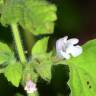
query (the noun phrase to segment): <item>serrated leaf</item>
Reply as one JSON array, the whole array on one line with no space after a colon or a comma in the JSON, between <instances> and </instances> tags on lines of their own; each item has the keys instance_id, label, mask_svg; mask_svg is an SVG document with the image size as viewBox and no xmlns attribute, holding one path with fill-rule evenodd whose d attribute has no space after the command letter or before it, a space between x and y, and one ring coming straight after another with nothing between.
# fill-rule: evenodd
<instances>
[{"instance_id":1,"label":"serrated leaf","mask_svg":"<svg viewBox=\"0 0 96 96\"><path fill-rule=\"evenodd\" d=\"M25 16L24 20L25 18L25 22L24 22L25 24L24 29L25 27L27 31L28 30L32 32L32 33L36 35L41 34L47 34L47 33L49 34L53 32L54 26L54 22L56 19L56 7L54 5L50 4L45 0L34 0L36 1L32 0L27 0L26 5L27 6L28 6L26 10Z\"/></svg>"},{"instance_id":2,"label":"serrated leaf","mask_svg":"<svg viewBox=\"0 0 96 96\"><path fill-rule=\"evenodd\" d=\"M56 19L56 7L52 4L49 3L45 0L6 0L6 2L4 6L2 7L1 16L1 23L3 24L7 24L18 23L26 30L30 32L31 32L36 35L43 34L47 34L47 33L49 34L53 32L54 26L54 22Z\"/></svg>"},{"instance_id":3,"label":"serrated leaf","mask_svg":"<svg viewBox=\"0 0 96 96\"><path fill-rule=\"evenodd\" d=\"M33 67L40 76L42 78L47 81L50 81L51 79L51 74L52 62L49 56L49 54L44 54L40 55L40 57L36 58L34 58L35 63L34 61L33 63Z\"/></svg>"},{"instance_id":4,"label":"serrated leaf","mask_svg":"<svg viewBox=\"0 0 96 96\"><path fill-rule=\"evenodd\" d=\"M22 14L21 10L23 6L22 7L21 3L22 5L24 0L6 0L2 7L1 13L1 17L0 20L3 25L5 25L19 22L22 17L23 19Z\"/></svg>"},{"instance_id":5,"label":"serrated leaf","mask_svg":"<svg viewBox=\"0 0 96 96\"><path fill-rule=\"evenodd\" d=\"M50 81L51 79L51 65L52 67L51 63L52 64L49 60L49 62L48 61L44 62L45 63L38 65L40 64L36 65L35 69L36 69L38 73L41 77L42 78L45 80Z\"/></svg>"},{"instance_id":6,"label":"serrated leaf","mask_svg":"<svg viewBox=\"0 0 96 96\"><path fill-rule=\"evenodd\" d=\"M92 40L83 45L83 53L79 56L75 58L73 58L66 62L69 64L70 72L70 77L69 84L71 88L71 96L96 96L96 62L95 64L96 60L96 39L94 40Z\"/></svg>"},{"instance_id":7,"label":"serrated leaf","mask_svg":"<svg viewBox=\"0 0 96 96\"><path fill-rule=\"evenodd\" d=\"M4 74L8 81L10 81L14 86L18 87L21 79L22 77L22 65L19 63L15 63L17 64L11 64L6 67Z\"/></svg>"},{"instance_id":8,"label":"serrated leaf","mask_svg":"<svg viewBox=\"0 0 96 96\"><path fill-rule=\"evenodd\" d=\"M46 37L42 39L37 41L35 45L33 46L32 50L32 54L33 56L37 54L37 55L46 53L47 50L48 40L50 38Z\"/></svg>"},{"instance_id":9,"label":"serrated leaf","mask_svg":"<svg viewBox=\"0 0 96 96\"><path fill-rule=\"evenodd\" d=\"M10 62L15 61L14 54L11 50L7 45L8 44L2 43L0 41L0 64L8 64Z\"/></svg>"}]
</instances>

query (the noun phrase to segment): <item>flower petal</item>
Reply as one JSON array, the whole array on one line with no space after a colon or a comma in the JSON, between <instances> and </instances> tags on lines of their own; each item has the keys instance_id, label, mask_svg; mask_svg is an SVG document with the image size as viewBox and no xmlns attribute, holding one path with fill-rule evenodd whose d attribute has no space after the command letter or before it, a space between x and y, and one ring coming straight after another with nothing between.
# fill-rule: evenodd
<instances>
[{"instance_id":1,"label":"flower petal","mask_svg":"<svg viewBox=\"0 0 96 96\"><path fill-rule=\"evenodd\" d=\"M68 36L66 36L62 38L57 40L56 43L56 51L59 51L63 49L61 48L66 48L63 46L66 46L67 42Z\"/></svg>"},{"instance_id":2,"label":"flower petal","mask_svg":"<svg viewBox=\"0 0 96 96\"><path fill-rule=\"evenodd\" d=\"M69 59L70 59L70 54L69 54L65 52L62 51L57 54L60 58Z\"/></svg>"},{"instance_id":3,"label":"flower petal","mask_svg":"<svg viewBox=\"0 0 96 96\"><path fill-rule=\"evenodd\" d=\"M56 41L56 49L57 51L62 50L62 46L65 45L63 43L63 39L60 39Z\"/></svg>"},{"instance_id":4,"label":"flower petal","mask_svg":"<svg viewBox=\"0 0 96 96\"><path fill-rule=\"evenodd\" d=\"M67 40L68 42L68 44L73 44L73 45L78 43L79 41L79 39L75 38L74 38Z\"/></svg>"},{"instance_id":5,"label":"flower petal","mask_svg":"<svg viewBox=\"0 0 96 96\"><path fill-rule=\"evenodd\" d=\"M33 93L37 90L36 85L35 83L34 83L30 80L26 82L26 85L24 89L25 91L26 89L27 93Z\"/></svg>"},{"instance_id":6,"label":"flower petal","mask_svg":"<svg viewBox=\"0 0 96 96\"><path fill-rule=\"evenodd\" d=\"M64 59L70 59L70 54L64 53L66 52L62 52L61 54Z\"/></svg>"},{"instance_id":7,"label":"flower petal","mask_svg":"<svg viewBox=\"0 0 96 96\"><path fill-rule=\"evenodd\" d=\"M77 46L71 46L67 48L67 53L69 53L74 57L75 57L79 56L82 52L83 51L82 48L82 46L81 48L78 44Z\"/></svg>"},{"instance_id":8,"label":"flower petal","mask_svg":"<svg viewBox=\"0 0 96 96\"><path fill-rule=\"evenodd\" d=\"M63 43L67 43L68 36L66 36L61 39L63 39Z\"/></svg>"}]
</instances>

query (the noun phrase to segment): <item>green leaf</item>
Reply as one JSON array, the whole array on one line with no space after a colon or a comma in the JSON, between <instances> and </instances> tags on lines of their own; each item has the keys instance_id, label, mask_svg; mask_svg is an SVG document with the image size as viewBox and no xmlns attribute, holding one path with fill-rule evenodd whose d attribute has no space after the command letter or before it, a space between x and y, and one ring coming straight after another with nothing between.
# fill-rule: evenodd
<instances>
[{"instance_id":1,"label":"green leaf","mask_svg":"<svg viewBox=\"0 0 96 96\"><path fill-rule=\"evenodd\" d=\"M1 43L0 41L0 64L9 64L10 62L15 61L14 54L8 46L4 43Z\"/></svg>"},{"instance_id":2,"label":"green leaf","mask_svg":"<svg viewBox=\"0 0 96 96\"><path fill-rule=\"evenodd\" d=\"M83 53L79 56L75 58L73 58L67 61L68 65L69 63L70 73L70 77L69 84L71 88L71 96L96 96L96 39L94 40L92 40L83 45Z\"/></svg>"},{"instance_id":3,"label":"green leaf","mask_svg":"<svg viewBox=\"0 0 96 96\"><path fill-rule=\"evenodd\" d=\"M34 58L33 67L36 71L41 77L42 78L47 81L50 81L51 79L51 74L52 62L49 54L43 54L38 56L41 56L37 58Z\"/></svg>"},{"instance_id":4,"label":"green leaf","mask_svg":"<svg viewBox=\"0 0 96 96\"><path fill-rule=\"evenodd\" d=\"M8 81L10 81L14 86L18 87L21 79L22 77L22 65L19 63L14 63L16 64L11 64L6 67L4 74Z\"/></svg>"},{"instance_id":5,"label":"green leaf","mask_svg":"<svg viewBox=\"0 0 96 96\"><path fill-rule=\"evenodd\" d=\"M26 5L25 3L26 9L24 13L24 22L22 23L24 26L23 28L31 32L36 35L41 34L47 34L47 33L49 34L53 32L54 26L54 22L56 19L56 7L53 5L49 3L45 0L26 0Z\"/></svg>"},{"instance_id":6,"label":"green leaf","mask_svg":"<svg viewBox=\"0 0 96 96\"><path fill-rule=\"evenodd\" d=\"M36 92L28 94L28 96L39 96L38 92ZM25 96L23 95L19 93L18 93L14 96Z\"/></svg>"},{"instance_id":7,"label":"green leaf","mask_svg":"<svg viewBox=\"0 0 96 96\"><path fill-rule=\"evenodd\" d=\"M38 92L37 91L33 93L29 93L28 96L39 96Z\"/></svg>"},{"instance_id":8,"label":"green leaf","mask_svg":"<svg viewBox=\"0 0 96 96\"><path fill-rule=\"evenodd\" d=\"M28 65L27 63L23 72L23 83L26 83L24 82L31 79L32 81L36 83L38 79L38 75L34 70L32 63L28 63Z\"/></svg>"},{"instance_id":9,"label":"green leaf","mask_svg":"<svg viewBox=\"0 0 96 96\"><path fill-rule=\"evenodd\" d=\"M22 7L21 3L22 5L24 0L6 0L1 9L3 9L1 11L1 15L0 22L4 25L15 23L18 23L19 22L22 17L23 19L22 14L21 10L23 6Z\"/></svg>"},{"instance_id":10,"label":"green leaf","mask_svg":"<svg viewBox=\"0 0 96 96\"><path fill-rule=\"evenodd\" d=\"M55 5L49 3L45 0L6 0L6 2L4 6L2 7L1 18L1 23L3 24L7 24L18 23L26 30L30 32L31 32L36 35L43 34L47 34L47 33L49 34L53 32L54 26L54 22L56 19L56 9Z\"/></svg>"},{"instance_id":11,"label":"green leaf","mask_svg":"<svg viewBox=\"0 0 96 96\"><path fill-rule=\"evenodd\" d=\"M38 54L42 54L46 53L47 49L48 39L50 38L46 37L42 39L37 41L35 45L33 46L32 50L32 54L33 56L37 54L38 56Z\"/></svg>"}]
</instances>

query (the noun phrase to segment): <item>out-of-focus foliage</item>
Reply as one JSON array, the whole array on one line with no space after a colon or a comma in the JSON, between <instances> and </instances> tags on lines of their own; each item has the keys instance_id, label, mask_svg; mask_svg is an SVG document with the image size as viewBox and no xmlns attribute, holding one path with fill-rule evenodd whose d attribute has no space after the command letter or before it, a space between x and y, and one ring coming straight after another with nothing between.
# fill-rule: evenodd
<instances>
[{"instance_id":1,"label":"out-of-focus foliage","mask_svg":"<svg viewBox=\"0 0 96 96\"><path fill-rule=\"evenodd\" d=\"M13 59L14 62L15 59L14 54L9 47L5 44L0 42L0 64L2 65L3 64L7 64L5 65L9 64Z\"/></svg>"},{"instance_id":2,"label":"out-of-focus foliage","mask_svg":"<svg viewBox=\"0 0 96 96\"><path fill-rule=\"evenodd\" d=\"M53 32L54 26L54 22L56 19L56 9L55 5L53 5L44 0L40 1L41 0L34 0L36 1L32 0L6 0L1 9L2 9L1 12L1 16L0 20L3 25L9 24L7 25L9 25L13 23L18 23L26 30L30 32L31 32L36 35L43 34L47 34L47 33L49 34Z\"/></svg>"}]
</instances>

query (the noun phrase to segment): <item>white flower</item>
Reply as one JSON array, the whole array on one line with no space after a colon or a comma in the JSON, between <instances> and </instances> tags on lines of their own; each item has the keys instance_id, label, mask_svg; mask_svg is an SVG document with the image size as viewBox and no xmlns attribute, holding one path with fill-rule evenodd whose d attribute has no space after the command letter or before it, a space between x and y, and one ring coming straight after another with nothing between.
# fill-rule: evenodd
<instances>
[{"instance_id":1,"label":"white flower","mask_svg":"<svg viewBox=\"0 0 96 96\"><path fill-rule=\"evenodd\" d=\"M56 46L57 56L58 56L65 59L70 59L71 56L76 57L81 54L83 50L82 47L78 46L80 45L75 45L80 41L76 38L74 38L67 40L68 38L68 36L64 36L66 37L60 38L60 39L56 41Z\"/></svg>"},{"instance_id":2,"label":"white flower","mask_svg":"<svg viewBox=\"0 0 96 96\"><path fill-rule=\"evenodd\" d=\"M28 82L27 80L24 90L28 91L26 92L28 93L35 93L33 92L37 91L36 84L34 83L30 80Z\"/></svg>"}]
</instances>

